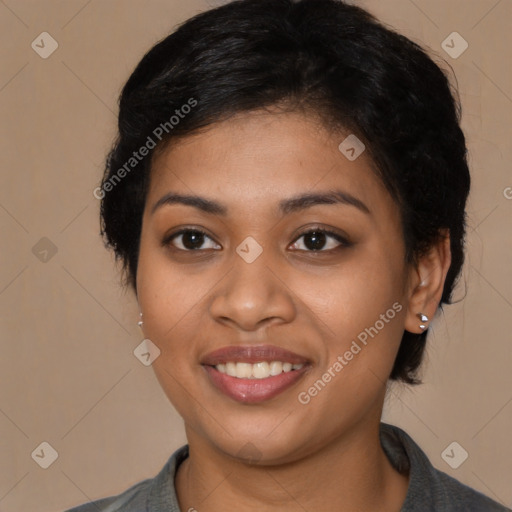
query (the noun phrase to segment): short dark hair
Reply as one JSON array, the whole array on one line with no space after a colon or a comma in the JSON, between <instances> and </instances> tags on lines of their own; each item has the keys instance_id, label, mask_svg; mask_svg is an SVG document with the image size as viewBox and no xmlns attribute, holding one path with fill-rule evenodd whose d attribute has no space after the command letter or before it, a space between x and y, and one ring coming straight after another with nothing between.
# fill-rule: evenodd
<instances>
[{"instance_id":1,"label":"short dark hair","mask_svg":"<svg viewBox=\"0 0 512 512\"><path fill-rule=\"evenodd\" d=\"M131 285L136 293L136 276L142 220L152 156L173 139L191 134L239 113L278 106L291 111L300 110L319 116L325 126L356 134L364 143L380 177L401 210L407 262L411 263L438 241L443 230L449 229L452 259L440 303L449 303L464 260L465 207L470 185L465 139L460 127L460 105L446 74L419 45L380 23L364 9L336 0L238 0L194 16L153 47L142 59L123 88L119 102L119 133L107 161L101 188L101 232L106 244L123 264L126 285ZM418 385L417 371L423 356L427 335L405 332L389 379ZM150 148L146 156L134 155L142 147Z\"/></svg>"}]
</instances>

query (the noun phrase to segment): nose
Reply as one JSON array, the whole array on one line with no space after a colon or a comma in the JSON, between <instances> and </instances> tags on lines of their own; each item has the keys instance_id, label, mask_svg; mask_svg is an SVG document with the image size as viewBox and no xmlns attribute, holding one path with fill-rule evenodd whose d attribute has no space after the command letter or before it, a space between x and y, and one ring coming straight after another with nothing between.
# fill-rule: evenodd
<instances>
[{"instance_id":1,"label":"nose","mask_svg":"<svg viewBox=\"0 0 512 512\"><path fill-rule=\"evenodd\" d=\"M295 318L296 310L293 293L283 278L283 272L270 263L263 252L253 263L248 263L235 253L233 260L233 266L216 291L210 306L210 313L217 322L230 324L240 330L247 331L255 331L275 323L289 323Z\"/></svg>"}]
</instances>

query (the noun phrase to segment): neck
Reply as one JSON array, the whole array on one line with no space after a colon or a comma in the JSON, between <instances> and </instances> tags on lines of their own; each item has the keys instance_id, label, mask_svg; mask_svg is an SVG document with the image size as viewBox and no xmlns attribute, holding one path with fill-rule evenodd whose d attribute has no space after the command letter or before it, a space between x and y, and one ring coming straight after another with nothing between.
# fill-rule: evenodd
<instances>
[{"instance_id":1,"label":"neck","mask_svg":"<svg viewBox=\"0 0 512 512\"><path fill-rule=\"evenodd\" d=\"M238 512L259 512L319 510L326 512L345 512L357 510L379 510L383 512L399 512L407 494L408 476L399 474L392 466L382 448L379 437L379 417L375 421L369 423L367 419L355 425L330 443L297 461L279 465L264 465L243 463L219 451L197 434L187 428L187 437L189 441L189 456L179 467L175 482L177 494L181 509L214 512L233 509L234 503Z\"/></svg>"}]
</instances>

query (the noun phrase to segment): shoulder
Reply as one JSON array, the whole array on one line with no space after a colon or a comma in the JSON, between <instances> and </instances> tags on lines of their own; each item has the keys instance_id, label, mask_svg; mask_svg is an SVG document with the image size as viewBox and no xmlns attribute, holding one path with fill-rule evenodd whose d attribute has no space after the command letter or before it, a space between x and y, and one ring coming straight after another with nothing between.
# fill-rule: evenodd
<instances>
[{"instance_id":1,"label":"shoulder","mask_svg":"<svg viewBox=\"0 0 512 512\"><path fill-rule=\"evenodd\" d=\"M422 512L426 510L433 510L441 512L509 512L512 510L504 506L434 467L426 455L410 436L403 430L398 427L381 422L380 433L381 443L390 461L399 472L409 472L409 488L401 512Z\"/></svg>"},{"instance_id":2,"label":"shoulder","mask_svg":"<svg viewBox=\"0 0 512 512\"><path fill-rule=\"evenodd\" d=\"M136 484L120 494L104 498L94 501L86 503L68 510L65 512L115 512L119 511L128 512L146 512L146 503L148 495L148 491L151 487L154 479L148 479Z\"/></svg>"},{"instance_id":3,"label":"shoulder","mask_svg":"<svg viewBox=\"0 0 512 512\"><path fill-rule=\"evenodd\" d=\"M444 500L451 506L447 510L461 511L509 512L512 510L504 506L472 488L462 483L450 476L440 470L434 469L438 480L437 491L440 501Z\"/></svg>"},{"instance_id":4,"label":"shoulder","mask_svg":"<svg viewBox=\"0 0 512 512\"><path fill-rule=\"evenodd\" d=\"M174 488L174 477L178 466L188 455L188 445L184 445L174 452L161 470L155 477L141 481L119 494L86 503L65 511L68 512L159 512L164 505L167 512L180 512Z\"/></svg>"}]
</instances>

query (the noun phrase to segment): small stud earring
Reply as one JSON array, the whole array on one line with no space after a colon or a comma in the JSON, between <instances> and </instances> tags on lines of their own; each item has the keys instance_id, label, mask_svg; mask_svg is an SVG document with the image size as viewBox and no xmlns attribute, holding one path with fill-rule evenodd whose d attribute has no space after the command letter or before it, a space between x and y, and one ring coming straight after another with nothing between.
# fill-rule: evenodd
<instances>
[{"instance_id":1,"label":"small stud earring","mask_svg":"<svg viewBox=\"0 0 512 512\"><path fill-rule=\"evenodd\" d=\"M143 315L141 311L140 316L140 320L138 322L138 326L141 327L142 327L143 323L142 318Z\"/></svg>"},{"instance_id":2,"label":"small stud earring","mask_svg":"<svg viewBox=\"0 0 512 512\"><path fill-rule=\"evenodd\" d=\"M428 327L424 324L430 319L427 316L422 313L418 313L417 315L420 319L422 323L419 325L420 329L424 330Z\"/></svg>"}]
</instances>

